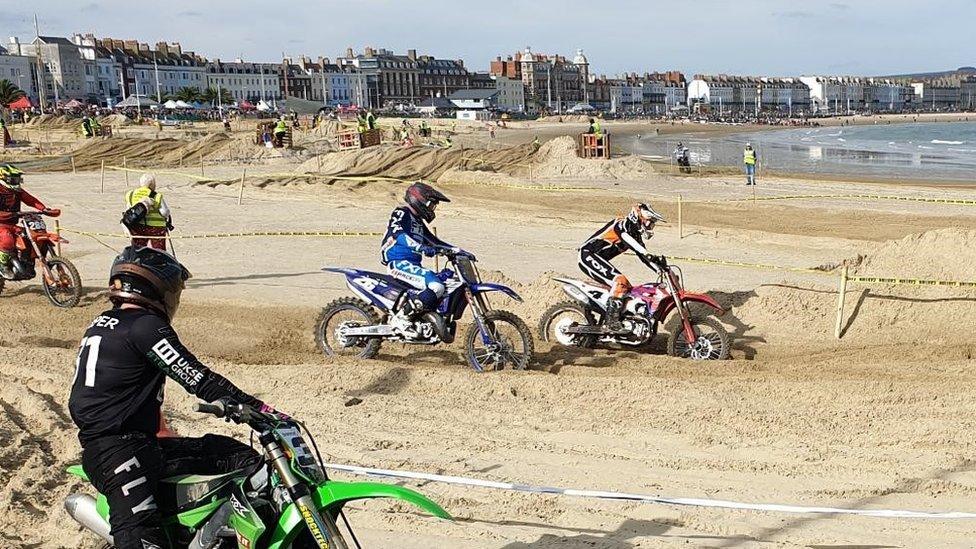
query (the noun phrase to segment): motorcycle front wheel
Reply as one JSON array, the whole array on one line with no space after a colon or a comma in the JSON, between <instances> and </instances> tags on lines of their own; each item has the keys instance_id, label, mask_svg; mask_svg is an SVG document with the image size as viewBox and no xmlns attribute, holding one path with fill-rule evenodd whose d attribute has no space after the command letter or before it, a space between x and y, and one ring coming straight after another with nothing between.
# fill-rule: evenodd
<instances>
[{"instance_id":1,"label":"motorcycle front wheel","mask_svg":"<svg viewBox=\"0 0 976 549\"><path fill-rule=\"evenodd\" d=\"M377 337L349 337L341 335L338 331L342 328L373 326L380 324L380 319L371 306L359 299L351 298L342 298L332 302L323 309L316 322L315 335L317 346L327 356L333 357L340 356L362 358L366 359L373 358L379 351L382 341Z\"/></svg>"},{"instance_id":2,"label":"motorcycle front wheel","mask_svg":"<svg viewBox=\"0 0 976 549\"><path fill-rule=\"evenodd\" d=\"M667 351L670 356L695 360L724 360L730 357L730 338L726 330L715 317L690 317L689 322L694 333L694 341L689 343L685 336L685 330L680 317L676 314L674 320L670 323L669 336L667 344Z\"/></svg>"},{"instance_id":3,"label":"motorcycle front wheel","mask_svg":"<svg viewBox=\"0 0 976 549\"><path fill-rule=\"evenodd\" d=\"M479 372L503 369L507 365L516 370L525 370L531 362L534 350L534 343L530 329L520 318L511 312L500 310L494 310L486 313L483 319L484 330L475 322L468 331L465 338L465 354L472 368Z\"/></svg>"},{"instance_id":4,"label":"motorcycle front wheel","mask_svg":"<svg viewBox=\"0 0 976 549\"><path fill-rule=\"evenodd\" d=\"M80 275L74 265L66 259L58 257L47 259L46 263L52 275L51 280L42 272L43 289L50 302L60 308L70 308L76 306L80 301L82 290Z\"/></svg>"}]
</instances>

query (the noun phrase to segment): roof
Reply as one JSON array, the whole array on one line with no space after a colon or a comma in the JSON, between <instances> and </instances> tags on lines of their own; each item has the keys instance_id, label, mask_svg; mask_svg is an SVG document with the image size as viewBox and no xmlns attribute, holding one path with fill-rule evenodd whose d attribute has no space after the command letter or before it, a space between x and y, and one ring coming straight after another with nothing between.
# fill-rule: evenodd
<instances>
[{"instance_id":1,"label":"roof","mask_svg":"<svg viewBox=\"0 0 976 549\"><path fill-rule=\"evenodd\" d=\"M486 100L498 94L497 89L464 89L456 91L449 96L449 100Z\"/></svg>"},{"instance_id":2,"label":"roof","mask_svg":"<svg viewBox=\"0 0 976 549\"><path fill-rule=\"evenodd\" d=\"M2 46L0 46L0 55L4 55L8 53L6 49Z\"/></svg>"},{"instance_id":3,"label":"roof","mask_svg":"<svg viewBox=\"0 0 976 549\"><path fill-rule=\"evenodd\" d=\"M43 42L49 44L54 44L70 46L76 46L71 41L66 38L62 37L42 36L37 37Z\"/></svg>"},{"instance_id":4,"label":"roof","mask_svg":"<svg viewBox=\"0 0 976 549\"><path fill-rule=\"evenodd\" d=\"M439 109L455 109L456 107L451 101L443 97L433 97L426 99L420 103L419 107L433 107Z\"/></svg>"}]
</instances>

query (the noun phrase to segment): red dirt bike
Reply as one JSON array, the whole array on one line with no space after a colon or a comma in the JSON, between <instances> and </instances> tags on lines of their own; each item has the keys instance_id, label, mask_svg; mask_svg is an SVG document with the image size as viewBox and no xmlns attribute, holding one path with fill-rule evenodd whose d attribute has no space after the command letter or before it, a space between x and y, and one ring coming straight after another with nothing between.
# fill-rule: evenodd
<instances>
[{"instance_id":1,"label":"red dirt bike","mask_svg":"<svg viewBox=\"0 0 976 549\"><path fill-rule=\"evenodd\" d=\"M29 211L13 214L18 217L16 240L16 254L11 258L12 281L26 281L37 277L37 265L40 265L43 289L50 302L59 308L68 308L76 306L80 300L82 289L81 280L76 268L70 261L57 255L57 243L69 243L57 234L48 231L41 214L56 217L60 215L60 210L50 210L46 212ZM0 277L0 292L2 292L7 279Z\"/></svg>"},{"instance_id":2,"label":"red dirt bike","mask_svg":"<svg viewBox=\"0 0 976 549\"><path fill-rule=\"evenodd\" d=\"M540 321L539 331L543 340L569 346L592 347L598 344L612 344L639 347L650 343L657 333L659 326L669 320L667 349L668 355L696 360L720 360L729 358L731 344L729 335L720 322L710 315L691 314L688 303L697 303L713 310L716 315L724 314L723 308L708 295L686 292L682 284L683 275L677 266L669 265L665 262L659 264L662 271L658 282L633 287L627 296L622 314L622 331L611 331L605 326L607 301L612 296L610 287L566 278L552 279L562 283L564 292L574 299L556 303L545 312Z\"/></svg>"}]
</instances>

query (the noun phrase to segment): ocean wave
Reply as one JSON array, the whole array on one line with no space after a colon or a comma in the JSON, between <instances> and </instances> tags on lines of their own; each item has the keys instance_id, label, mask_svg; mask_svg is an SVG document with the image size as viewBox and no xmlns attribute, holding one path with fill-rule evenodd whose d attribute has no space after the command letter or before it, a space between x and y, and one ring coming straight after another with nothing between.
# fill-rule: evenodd
<instances>
[{"instance_id":1,"label":"ocean wave","mask_svg":"<svg viewBox=\"0 0 976 549\"><path fill-rule=\"evenodd\" d=\"M935 139L930 141L930 143L934 144L957 145L961 145L966 143L966 141L957 141L941 140Z\"/></svg>"}]
</instances>

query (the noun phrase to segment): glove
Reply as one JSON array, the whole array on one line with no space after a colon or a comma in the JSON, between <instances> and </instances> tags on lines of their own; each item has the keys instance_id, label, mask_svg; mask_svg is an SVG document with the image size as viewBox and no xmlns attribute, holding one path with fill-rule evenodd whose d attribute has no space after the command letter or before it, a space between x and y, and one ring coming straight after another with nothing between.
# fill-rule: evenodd
<instances>
[{"instance_id":1,"label":"glove","mask_svg":"<svg viewBox=\"0 0 976 549\"><path fill-rule=\"evenodd\" d=\"M290 416L284 413L280 412L276 410L271 406L263 403L259 409L260 413L272 415L283 421L290 420L291 418Z\"/></svg>"},{"instance_id":2,"label":"glove","mask_svg":"<svg viewBox=\"0 0 976 549\"><path fill-rule=\"evenodd\" d=\"M58 217L62 214L60 209L45 208L46 209L42 210L42 214L51 217Z\"/></svg>"}]
</instances>

